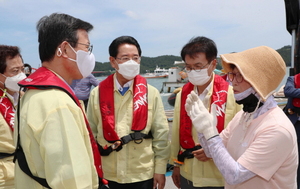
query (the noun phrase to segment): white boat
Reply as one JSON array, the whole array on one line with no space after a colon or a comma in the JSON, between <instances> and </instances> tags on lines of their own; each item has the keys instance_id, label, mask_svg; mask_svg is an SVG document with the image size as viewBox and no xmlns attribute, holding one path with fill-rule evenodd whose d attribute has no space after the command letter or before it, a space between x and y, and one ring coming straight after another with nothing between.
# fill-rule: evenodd
<instances>
[{"instance_id":1,"label":"white boat","mask_svg":"<svg viewBox=\"0 0 300 189\"><path fill-rule=\"evenodd\" d=\"M170 93L172 88L177 89L175 88L181 87L187 82L187 78L182 75L186 72L183 71L184 67L184 62L182 61L175 61L174 63L174 67L170 68L169 67L168 79L167 81L162 83L162 87L160 91L161 93L164 92L164 88L167 88L167 92Z\"/></svg>"},{"instance_id":2,"label":"white boat","mask_svg":"<svg viewBox=\"0 0 300 189\"><path fill-rule=\"evenodd\" d=\"M168 77L169 73L169 69L161 68L157 66L156 67L156 68L153 73L147 73L143 75L143 77L148 78L164 78Z\"/></svg>"}]
</instances>

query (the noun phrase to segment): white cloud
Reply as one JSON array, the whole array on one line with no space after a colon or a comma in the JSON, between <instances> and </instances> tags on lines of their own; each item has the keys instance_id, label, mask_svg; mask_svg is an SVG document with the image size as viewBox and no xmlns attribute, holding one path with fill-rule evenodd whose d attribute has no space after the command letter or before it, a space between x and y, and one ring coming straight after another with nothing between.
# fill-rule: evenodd
<instances>
[{"instance_id":1,"label":"white cloud","mask_svg":"<svg viewBox=\"0 0 300 189\"><path fill-rule=\"evenodd\" d=\"M126 10L124 14L130 18L135 20L139 19L139 17L135 12L128 10L127 11Z\"/></svg>"},{"instance_id":2,"label":"white cloud","mask_svg":"<svg viewBox=\"0 0 300 189\"><path fill-rule=\"evenodd\" d=\"M266 45L276 49L291 44L291 35L286 31L285 20L285 10L284 1L264 0L239 1L235 0L228 0L224 1L216 0L151 0L142 0L138 1L130 0L114 0L110 1L106 0L89 0L85 1L57 0L48 1L44 0L26 0L20 1L0 0L1 18L6 18L0 20L0 43L17 45L21 47L25 61L30 62L37 65L39 63L37 37L37 33L35 29L35 24L42 16L57 12L66 13L89 22L94 25L94 29L90 34L90 39L94 46L94 52L97 61L108 61L108 47L112 40L117 37L123 35L131 35L137 39L141 45L144 56L148 56L153 57L167 54L172 55L179 55L182 46L192 37L201 35L206 36L212 39L217 43L219 54L245 50L260 45Z\"/></svg>"}]
</instances>

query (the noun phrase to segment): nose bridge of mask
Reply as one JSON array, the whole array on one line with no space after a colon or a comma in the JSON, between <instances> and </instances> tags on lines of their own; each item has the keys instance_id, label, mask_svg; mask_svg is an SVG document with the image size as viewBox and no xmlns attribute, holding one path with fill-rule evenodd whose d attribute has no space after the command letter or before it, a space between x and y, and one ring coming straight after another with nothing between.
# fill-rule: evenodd
<instances>
[{"instance_id":1,"label":"nose bridge of mask","mask_svg":"<svg viewBox=\"0 0 300 189\"><path fill-rule=\"evenodd\" d=\"M126 62L129 64L139 64L137 62L131 59L128 61Z\"/></svg>"},{"instance_id":2,"label":"nose bridge of mask","mask_svg":"<svg viewBox=\"0 0 300 189\"><path fill-rule=\"evenodd\" d=\"M26 78L26 76L24 72L20 72L20 73L14 76L13 76L9 78L13 78L17 80L21 80L25 78Z\"/></svg>"},{"instance_id":3,"label":"nose bridge of mask","mask_svg":"<svg viewBox=\"0 0 300 189\"><path fill-rule=\"evenodd\" d=\"M123 70L124 69L130 72L131 71L135 70L136 69L137 69L139 64L136 62L132 60L128 60L128 61L121 64L118 64L118 65L120 71L120 66Z\"/></svg>"},{"instance_id":4,"label":"nose bridge of mask","mask_svg":"<svg viewBox=\"0 0 300 189\"><path fill-rule=\"evenodd\" d=\"M119 68L121 66L119 65L124 66L130 66L138 64L138 63L131 59L121 64L118 64Z\"/></svg>"}]
</instances>

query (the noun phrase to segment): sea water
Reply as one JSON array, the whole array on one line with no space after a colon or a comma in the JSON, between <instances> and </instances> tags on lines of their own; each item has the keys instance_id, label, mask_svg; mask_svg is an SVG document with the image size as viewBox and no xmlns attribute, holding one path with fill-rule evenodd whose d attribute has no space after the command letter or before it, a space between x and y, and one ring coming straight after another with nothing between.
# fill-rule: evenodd
<instances>
[{"instance_id":1,"label":"sea water","mask_svg":"<svg viewBox=\"0 0 300 189\"><path fill-rule=\"evenodd\" d=\"M152 85L154 87L160 92L162 88L163 84L163 82L166 82L168 78L148 78L147 80L148 84ZM164 107L165 110L172 110L175 108L168 103L168 98L171 94L172 93L167 93L161 92L163 93L160 93ZM105 79L107 77L95 77L101 81ZM166 92L166 89L165 90Z\"/></svg>"},{"instance_id":2,"label":"sea water","mask_svg":"<svg viewBox=\"0 0 300 189\"><path fill-rule=\"evenodd\" d=\"M163 84L163 82L165 82L169 79L167 78L148 78L147 80L148 84L152 85L153 86L159 91L161 91ZM164 107L165 110L172 110L175 108L172 106L168 103L168 99L171 94L172 93L167 93L163 92L161 93L160 93ZM277 87L276 92L284 85L285 85L287 78L289 75L289 73L290 67L287 67L286 70L286 74L282 80L279 86ZM101 82L103 80L107 77L97 77ZM168 90L165 87L164 91Z\"/></svg>"}]
</instances>

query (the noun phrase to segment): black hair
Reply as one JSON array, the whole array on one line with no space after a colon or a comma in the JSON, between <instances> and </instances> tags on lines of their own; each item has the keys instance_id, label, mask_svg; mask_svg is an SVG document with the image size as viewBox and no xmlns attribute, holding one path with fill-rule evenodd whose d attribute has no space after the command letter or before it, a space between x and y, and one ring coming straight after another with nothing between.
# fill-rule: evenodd
<instances>
[{"instance_id":1,"label":"black hair","mask_svg":"<svg viewBox=\"0 0 300 189\"><path fill-rule=\"evenodd\" d=\"M136 39L130 36L121 36L113 40L109 47L109 55L112 57L116 58L116 57L118 53L118 49L120 45L125 44L130 44L136 46L136 47L138 51L140 57L142 53L142 52L139 44Z\"/></svg>"},{"instance_id":2,"label":"black hair","mask_svg":"<svg viewBox=\"0 0 300 189\"><path fill-rule=\"evenodd\" d=\"M55 54L57 47L64 41L69 42L71 46L75 47L78 40L77 33L78 29L82 29L88 32L93 29L93 26L89 23L77 18L71 16L66 14L53 13L49 16L45 16L40 19L37 24L38 36L40 61L48 61L52 60Z\"/></svg>"},{"instance_id":3,"label":"black hair","mask_svg":"<svg viewBox=\"0 0 300 189\"><path fill-rule=\"evenodd\" d=\"M192 58L195 58L196 54L201 53L205 53L207 61L210 62L217 57L217 48L215 42L207 37L199 36L200 37L195 37L191 39L190 40L182 49L181 52L181 57L185 62L185 58L187 54L188 55Z\"/></svg>"}]
</instances>

